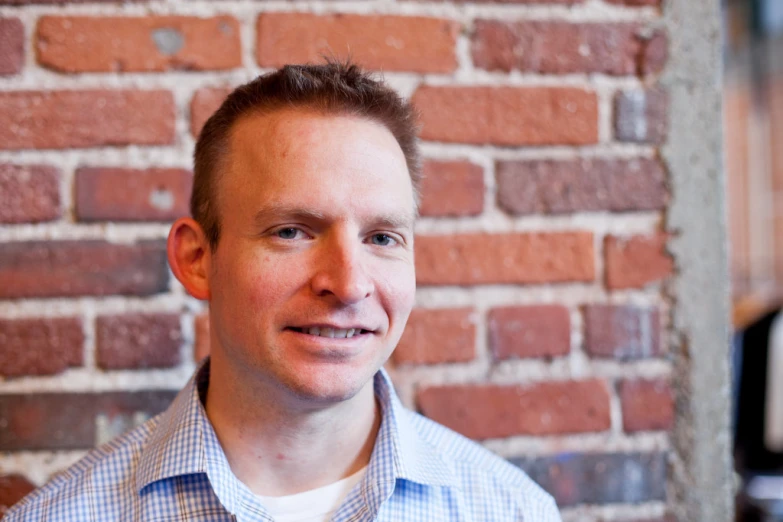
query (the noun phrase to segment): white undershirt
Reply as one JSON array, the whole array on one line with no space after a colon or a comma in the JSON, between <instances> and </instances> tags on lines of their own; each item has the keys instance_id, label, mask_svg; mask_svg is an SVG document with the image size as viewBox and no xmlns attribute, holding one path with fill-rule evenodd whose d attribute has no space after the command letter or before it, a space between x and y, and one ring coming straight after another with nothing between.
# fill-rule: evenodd
<instances>
[{"instance_id":1,"label":"white undershirt","mask_svg":"<svg viewBox=\"0 0 783 522\"><path fill-rule=\"evenodd\" d=\"M354 486L359 483L365 474L366 467L346 478L332 484L308 491L291 495L275 497L257 496L259 500L276 522L328 522L333 514L335 513Z\"/></svg>"}]
</instances>

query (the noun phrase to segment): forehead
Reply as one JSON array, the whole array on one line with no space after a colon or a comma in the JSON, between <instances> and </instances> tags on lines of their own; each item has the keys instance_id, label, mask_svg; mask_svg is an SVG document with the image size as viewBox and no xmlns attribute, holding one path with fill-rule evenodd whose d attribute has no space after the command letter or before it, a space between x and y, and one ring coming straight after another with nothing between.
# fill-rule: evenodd
<instances>
[{"instance_id":1,"label":"forehead","mask_svg":"<svg viewBox=\"0 0 783 522\"><path fill-rule=\"evenodd\" d=\"M251 198L253 205L308 204L324 204L324 195L329 195L336 210L340 203L348 203L343 196L347 195L398 213L402 211L415 213L412 185L404 154L391 132L382 124L360 117L325 114L299 109L285 109L266 114L247 116L236 123L231 134L228 166L220 190L223 210L242 199Z\"/></svg>"},{"instance_id":2,"label":"forehead","mask_svg":"<svg viewBox=\"0 0 783 522\"><path fill-rule=\"evenodd\" d=\"M396 156L404 160L404 155L396 140L389 130L379 122L358 116L323 113L303 108L276 109L268 113L249 115L239 119L232 128L230 143L232 153L255 155L262 153L268 160L286 159L291 151L307 150L314 146L328 145L332 148L355 148L373 144L375 154L383 148L386 154Z\"/></svg>"}]
</instances>

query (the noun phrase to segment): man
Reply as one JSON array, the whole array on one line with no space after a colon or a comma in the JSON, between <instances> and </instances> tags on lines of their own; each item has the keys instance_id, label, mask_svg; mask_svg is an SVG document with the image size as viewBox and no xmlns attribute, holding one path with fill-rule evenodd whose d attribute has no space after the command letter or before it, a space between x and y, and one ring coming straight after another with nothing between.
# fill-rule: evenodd
<instances>
[{"instance_id":1,"label":"man","mask_svg":"<svg viewBox=\"0 0 783 522\"><path fill-rule=\"evenodd\" d=\"M211 355L166 412L89 455L11 510L6 520L189 520L362 521L366 520L559 521L554 501L518 469L474 443L402 407L382 367L399 340L415 299L413 235L420 171L413 109L394 92L349 64L331 63L318 66L287 66L235 90L206 124L196 144L192 216L174 222L168 240L169 260L174 274L192 296L209 301Z\"/></svg>"}]
</instances>

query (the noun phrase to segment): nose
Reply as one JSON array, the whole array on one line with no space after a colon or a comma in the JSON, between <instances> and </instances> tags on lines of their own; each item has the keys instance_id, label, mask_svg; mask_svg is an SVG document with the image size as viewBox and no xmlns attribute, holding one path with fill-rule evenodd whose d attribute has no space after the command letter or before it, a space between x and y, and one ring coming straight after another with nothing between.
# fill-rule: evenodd
<instances>
[{"instance_id":1,"label":"nose","mask_svg":"<svg viewBox=\"0 0 783 522\"><path fill-rule=\"evenodd\" d=\"M315 294L321 296L332 296L341 303L348 305L355 304L371 296L374 290L374 283L366 269L362 249L363 245L359 239L353 239L344 234L340 237L336 236L328 239L324 239L323 248L317 249L316 269L311 280L311 285Z\"/></svg>"}]
</instances>

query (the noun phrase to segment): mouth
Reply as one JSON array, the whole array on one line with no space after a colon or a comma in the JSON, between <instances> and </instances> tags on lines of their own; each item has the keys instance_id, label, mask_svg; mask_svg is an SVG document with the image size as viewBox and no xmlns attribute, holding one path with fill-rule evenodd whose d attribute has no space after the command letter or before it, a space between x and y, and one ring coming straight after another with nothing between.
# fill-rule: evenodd
<instances>
[{"instance_id":1,"label":"mouth","mask_svg":"<svg viewBox=\"0 0 783 522\"><path fill-rule=\"evenodd\" d=\"M316 326L312 327L287 327L286 330L288 330L304 334L328 338L352 338L373 333L374 331L360 328L352 328L342 329L330 327L321 327Z\"/></svg>"}]
</instances>

